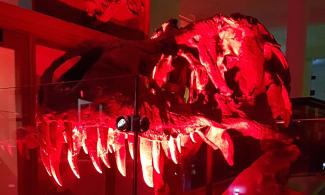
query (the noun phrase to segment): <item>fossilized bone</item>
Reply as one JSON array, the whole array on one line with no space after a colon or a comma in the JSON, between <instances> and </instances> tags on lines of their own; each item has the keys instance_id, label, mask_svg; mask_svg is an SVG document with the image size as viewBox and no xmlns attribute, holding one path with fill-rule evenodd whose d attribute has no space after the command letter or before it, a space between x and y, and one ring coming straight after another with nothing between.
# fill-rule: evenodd
<instances>
[{"instance_id":1,"label":"fossilized bone","mask_svg":"<svg viewBox=\"0 0 325 195\"><path fill-rule=\"evenodd\" d=\"M141 0L125 0L125 2L122 0L85 0L86 7L88 8L86 10L89 16L94 16L100 21L105 22L109 21L114 14L118 11L119 6L122 2L126 4L130 12L134 14L135 15L139 15L144 9L144 2Z\"/></svg>"},{"instance_id":2,"label":"fossilized bone","mask_svg":"<svg viewBox=\"0 0 325 195\"><path fill-rule=\"evenodd\" d=\"M234 148L232 140L227 130L233 129L259 140L276 140L287 144L291 140L275 129L275 119L281 117L287 126L291 116L291 105L288 95L289 83L288 66L279 46L272 35L256 19L236 14L228 17L220 15L208 19L195 22L183 28L178 28L175 20L171 20L158 29L151 39L143 41L129 41L119 40L109 43L90 41L70 51L54 61L42 76L39 97L38 125L42 141L40 145L41 159L49 175L53 177L58 184L63 185L59 173L59 163L62 145L68 145L68 161L75 176L80 177L77 164L78 155L81 149L88 154L96 170L101 173L100 158L105 166L110 167L106 153L115 153L117 166L122 176L126 175L125 159L129 148L130 157L134 157L133 150L134 144L139 144L140 158L144 180L149 187L154 187L153 172L163 174L160 155L164 155L177 164L184 154L181 149L204 142L214 149L220 149L227 163L232 166L235 162L233 158ZM132 83L121 77L118 82L108 81L109 76L140 74L140 114L149 117L151 124L147 132L140 134L139 143L134 143L132 131L127 133L116 130L115 123L116 118L121 115L129 115L133 113L132 101L134 89ZM67 61L76 58L78 62L58 79L53 78L54 72ZM78 97L93 103L82 110L82 121L75 107ZM260 114L264 117L254 114L258 107L270 111Z\"/></svg>"}]
</instances>

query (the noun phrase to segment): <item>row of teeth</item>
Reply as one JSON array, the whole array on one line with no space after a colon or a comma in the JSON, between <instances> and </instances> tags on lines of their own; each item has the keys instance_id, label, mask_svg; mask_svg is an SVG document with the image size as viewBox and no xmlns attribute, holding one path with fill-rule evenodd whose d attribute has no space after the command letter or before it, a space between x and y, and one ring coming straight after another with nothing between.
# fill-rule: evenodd
<instances>
[{"instance_id":1,"label":"row of teeth","mask_svg":"<svg viewBox=\"0 0 325 195\"><path fill-rule=\"evenodd\" d=\"M227 118L223 119L222 123L216 123L205 118L196 116L187 119L193 123L182 130L172 130L179 133L173 136L158 136L156 140L151 134L155 134L155 131L149 130L149 131L139 135L138 143L141 166L144 180L147 186L154 187L153 177L154 171L159 174L163 174L162 153L176 164L179 162L182 152L182 148L186 148L190 141L194 144L205 142L214 149L220 149L224 158L229 165L233 165L234 148L232 140L226 129L235 129L245 136L249 136L259 140L286 140L287 138L280 133L266 126L252 120L239 118ZM73 173L77 178L80 178L79 170L77 165L78 155L81 149L89 156L93 165L97 172L102 173L102 169L100 159L107 168L111 167L107 154L111 153L115 155L116 165L121 175L126 176L126 165L127 147L129 152L130 157L134 160L134 134L122 132L106 126L104 127L94 125L80 128L74 127L71 122L61 122L53 121L45 122L38 123L38 127L42 139L40 147L40 156L43 164L48 174L54 178L58 185L62 186L62 181L59 172L60 160L62 147L65 143L68 147L67 157L68 162Z\"/></svg>"},{"instance_id":2,"label":"row of teeth","mask_svg":"<svg viewBox=\"0 0 325 195\"><path fill-rule=\"evenodd\" d=\"M134 160L134 137L133 133L127 133L105 127L91 126L84 128L73 127L71 123L67 125L67 121L62 125L55 121L39 123L38 127L42 138L40 153L41 160L48 174L53 177L57 184L62 186L62 180L59 173L60 160L62 148L65 143L68 147L67 158L70 167L74 175L78 178L80 178L79 170L77 164L78 155L81 149L89 156L93 165L97 172L102 173L102 168L99 158L107 168L111 167L107 154L114 153L117 167L121 175L126 176L126 151L128 147L130 157ZM159 174L162 174L161 154L164 153L167 158L172 160L176 165L179 162L182 151L182 147L186 147L186 142L190 140L193 144L202 140L211 146L215 149L221 149L226 160L231 166L233 163L233 148L231 138L225 134L224 129L211 126L204 133L197 129L188 134L179 134L176 136L169 136L159 140L152 140L140 134L138 143L140 159L144 181L149 187L153 187L153 175L154 171Z\"/></svg>"}]
</instances>

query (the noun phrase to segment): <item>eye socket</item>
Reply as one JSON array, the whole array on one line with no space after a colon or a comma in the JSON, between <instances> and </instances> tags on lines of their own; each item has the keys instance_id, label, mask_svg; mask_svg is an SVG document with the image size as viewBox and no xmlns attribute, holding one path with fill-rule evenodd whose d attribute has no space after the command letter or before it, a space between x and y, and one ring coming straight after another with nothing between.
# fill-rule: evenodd
<instances>
[{"instance_id":1,"label":"eye socket","mask_svg":"<svg viewBox=\"0 0 325 195\"><path fill-rule=\"evenodd\" d=\"M55 81L57 82L61 82L78 81L82 80L86 73L92 69L92 65L93 67L102 55L103 51L104 50L100 47L96 47L98 48L93 48L86 52L81 55L77 56L74 57L69 59L61 65L62 69L59 67L62 71L60 76L60 73L58 76L60 77Z\"/></svg>"},{"instance_id":2,"label":"eye socket","mask_svg":"<svg viewBox=\"0 0 325 195\"><path fill-rule=\"evenodd\" d=\"M56 69L53 76L53 80L57 82L58 81L59 81L62 76L69 70L79 62L81 58L81 56L76 56L74 57L69 59L62 64L61 65L58 69Z\"/></svg>"}]
</instances>

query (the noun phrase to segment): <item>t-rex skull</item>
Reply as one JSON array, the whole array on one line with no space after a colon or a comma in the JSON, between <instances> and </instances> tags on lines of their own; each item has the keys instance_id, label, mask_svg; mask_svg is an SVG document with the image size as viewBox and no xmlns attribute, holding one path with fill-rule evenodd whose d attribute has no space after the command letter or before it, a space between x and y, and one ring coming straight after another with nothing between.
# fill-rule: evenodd
<instances>
[{"instance_id":1,"label":"t-rex skull","mask_svg":"<svg viewBox=\"0 0 325 195\"><path fill-rule=\"evenodd\" d=\"M212 18L195 22L183 28L178 28L175 20L171 20L158 29L151 39L142 41L132 41L118 40L109 43L94 41L87 42L72 50L55 60L42 76L39 97L38 127L42 140L40 153L42 161L48 173L62 186L62 181L59 174L59 167L62 145L68 145L67 159L75 176L80 177L76 161L81 148L89 155L96 170L101 173L100 158L106 166L110 167L106 153L115 153L117 167L122 175L126 175L125 159L127 148L132 158L134 144L139 144L140 158L144 180L148 186L154 187L153 172L163 174L160 155L164 155L175 163L179 162L182 157L190 155L203 141L214 149L220 149L228 165L233 165L234 146L227 129L233 129L259 140L277 140L286 143L290 140L275 129L275 119L281 117L288 125L291 115L291 106L287 91L289 86L288 66L279 46L272 35L256 19L236 14L231 16L218 15ZM121 132L116 130L115 119L122 115L133 115L133 75L140 74L139 107L140 115L148 117L151 125L149 131L139 134L139 143L134 143L134 132ZM76 58L78 62L56 80L53 76L55 71L67 61ZM251 113L259 107L271 111L263 117ZM88 106L76 109L78 99ZM259 103L260 95L265 98Z\"/></svg>"}]
</instances>

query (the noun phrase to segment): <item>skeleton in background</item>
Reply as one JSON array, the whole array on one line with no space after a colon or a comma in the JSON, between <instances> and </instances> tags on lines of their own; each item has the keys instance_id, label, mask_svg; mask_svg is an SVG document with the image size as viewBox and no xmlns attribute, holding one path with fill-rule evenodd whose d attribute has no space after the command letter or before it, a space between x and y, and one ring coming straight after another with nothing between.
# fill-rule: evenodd
<instances>
[{"instance_id":1,"label":"skeleton in background","mask_svg":"<svg viewBox=\"0 0 325 195\"><path fill-rule=\"evenodd\" d=\"M78 154L82 148L89 156L96 170L101 173L100 159L109 169L110 163L107 158L107 153L114 153L118 169L123 176L127 175L125 162L127 148L132 158L134 141L132 132L121 132L116 130L115 121L118 116L132 114L133 80L124 78L112 80L108 79L113 76L140 74L140 113L150 119L151 125L147 132L140 134L139 143L139 153L144 181L149 187L162 188L163 162L162 154L177 164L181 158L188 155L203 142L215 149L220 149L228 165L234 165L234 148L232 140L227 130L232 129L259 140L275 140L284 144L290 144L290 139L275 129L275 119L282 119L287 126L291 116L291 105L288 94L290 80L288 67L279 45L263 25L253 18L236 14L229 17L220 15L208 19L195 22L179 30L176 22L172 20L165 24L147 41L129 41L119 40L109 43L90 41L70 51L54 61L42 76L39 99L38 127L42 139L40 147L41 160L49 175L53 177L58 184L63 185L59 172L60 159L62 148L66 145L68 149L67 158L71 168L76 177L80 177L77 162ZM72 59L76 64L58 78L53 77L56 70ZM80 110L76 110L75 105L79 97L94 104L82 110L82 116L80 121ZM294 149L295 153L289 163L297 157L298 152ZM153 180L154 171L160 175ZM104 105L99 110L98 105Z\"/></svg>"},{"instance_id":2,"label":"skeleton in background","mask_svg":"<svg viewBox=\"0 0 325 195\"><path fill-rule=\"evenodd\" d=\"M98 20L102 22L106 22L110 20L114 13L115 14L117 10L118 12L119 4L124 3L126 4L128 9L131 13L135 15L139 15L143 12L144 8L144 2L141 0L85 0L87 13L91 16L95 16Z\"/></svg>"},{"instance_id":3,"label":"skeleton in background","mask_svg":"<svg viewBox=\"0 0 325 195\"><path fill-rule=\"evenodd\" d=\"M90 16L92 16L101 22L107 22L111 20L118 13L122 11L127 11L130 15L137 16L143 15L145 7L145 1L143 0L57 0L65 4L70 7L84 11Z\"/></svg>"}]
</instances>

